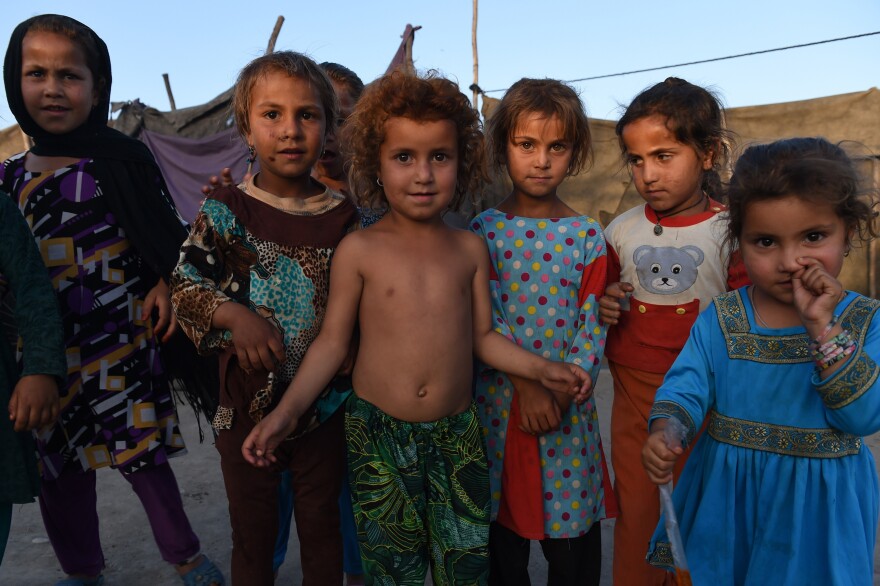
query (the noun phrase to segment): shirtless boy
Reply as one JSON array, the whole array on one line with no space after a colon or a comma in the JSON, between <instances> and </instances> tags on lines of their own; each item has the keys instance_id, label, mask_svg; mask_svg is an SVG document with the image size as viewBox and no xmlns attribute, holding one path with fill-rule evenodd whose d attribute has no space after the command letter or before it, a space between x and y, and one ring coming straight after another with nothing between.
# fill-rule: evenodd
<instances>
[{"instance_id":1,"label":"shirtless boy","mask_svg":"<svg viewBox=\"0 0 880 586\"><path fill-rule=\"evenodd\" d=\"M354 393L346 405L346 437L354 507L367 584L423 584L429 561L435 584L486 584L488 569L489 484L480 426L471 400L473 355L497 369L539 381L547 387L586 398L591 385L590 376L576 365L550 362L516 345L492 329L488 258L483 241L475 234L447 227L440 217L444 210L459 203L483 179L482 136L478 116L453 82L437 77L418 77L395 72L376 81L365 91L346 127L346 144L352 145L352 187L364 206L386 205L390 211L372 227L347 235L337 249L331 267L329 303L320 334L312 344L281 403L257 425L242 445L245 458L259 468L274 463L273 449L294 431L298 420L337 371L346 356L353 330L359 325L359 349L353 373Z\"/></svg>"}]
</instances>

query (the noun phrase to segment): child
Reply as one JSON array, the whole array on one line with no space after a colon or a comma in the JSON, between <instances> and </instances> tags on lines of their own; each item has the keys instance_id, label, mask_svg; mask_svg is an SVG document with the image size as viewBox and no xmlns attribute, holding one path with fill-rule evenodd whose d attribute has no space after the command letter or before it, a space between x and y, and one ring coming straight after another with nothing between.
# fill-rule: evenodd
<instances>
[{"instance_id":1,"label":"child","mask_svg":"<svg viewBox=\"0 0 880 586\"><path fill-rule=\"evenodd\" d=\"M3 336L0 351L0 404L6 407L8 418L0 418L0 534L0 564L3 558L10 530L13 503L30 503L39 493L39 481L33 439L29 431L53 424L57 419L59 408L58 381L63 381L67 371L62 335L62 327L54 291L28 225L8 194L0 193L0 275L11 290L16 301L14 311L16 326L22 340L22 369L20 375L11 349Z\"/></svg>"},{"instance_id":2,"label":"child","mask_svg":"<svg viewBox=\"0 0 880 586\"><path fill-rule=\"evenodd\" d=\"M330 131L326 138L323 153L313 169L313 176L330 189L353 198L348 187L348 179L345 169L342 146L337 135L346 119L350 116L357 101L364 89L363 81L351 70L337 63L323 62L319 65L327 75L335 91L339 106L339 115L330 125ZM354 521L347 473L344 473L339 500L343 550L343 566L346 586L363 584L363 572ZM285 559L288 545L293 505L293 496L290 471L283 471L279 487L279 528L272 568L277 572ZM361 210L361 225L365 227L379 218L376 214L364 215L371 210ZM223 174L230 174L227 168ZM344 369L350 374L350 368ZM230 175L228 182L232 183Z\"/></svg>"},{"instance_id":3,"label":"child","mask_svg":"<svg viewBox=\"0 0 880 586\"><path fill-rule=\"evenodd\" d=\"M650 417L651 434L643 449L644 466L652 482L666 483L682 450L668 450L662 438L668 416L674 416L685 425L689 442L704 418L708 416L707 430L698 441L674 492L675 507L694 584L870 584L874 578L873 557L880 501L874 460L862 437L880 431L880 369L875 361L880 352L879 301L845 291L837 278L854 237L877 236L872 202L859 195L859 178L854 165L841 148L820 138L796 138L748 148L736 164L729 190L729 239L738 243L752 286L719 296L698 319L688 341L658 392ZM651 545L650 561L667 567L669 558L663 530L658 530Z\"/></svg>"},{"instance_id":4,"label":"child","mask_svg":"<svg viewBox=\"0 0 880 586\"><path fill-rule=\"evenodd\" d=\"M492 330L486 250L475 235L445 226L440 214L480 184L483 141L478 116L455 84L445 79L394 72L376 81L365 91L345 129L345 140L352 150L352 187L363 206L390 208L384 218L368 229L350 234L340 245L331 267L332 286L324 325L281 403L252 432L242 447L247 460L261 467L275 464L280 443L296 426L305 408L336 371L346 355L354 324L360 324L358 357L353 372L354 392L346 404L346 433L351 486L367 583L423 584L430 559L434 584L486 584L489 499L486 461L471 395L472 356L560 391L586 394L590 377L580 367L552 363L517 347Z\"/></svg>"},{"instance_id":5,"label":"child","mask_svg":"<svg viewBox=\"0 0 880 586\"><path fill-rule=\"evenodd\" d=\"M667 576L644 562L644 550L659 517L659 493L640 468L638 455L647 436L647 418L656 390L681 348L698 313L709 304L712 297L737 285L743 277L722 238L726 223L717 171L726 159L728 150L721 109L716 98L704 89L677 78L669 78L636 96L615 128L637 189L647 204L629 210L611 222L605 231L609 257L608 288L600 301L602 321L610 325L606 353L614 383L611 429L612 461L620 512L615 525L613 571L614 582L623 586L663 584Z\"/></svg>"},{"instance_id":6,"label":"child","mask_svg":"<svg viewBox=\"0 0 880 586\"><path fill-rule=\"evenodd\" d=\"M175 565L185 584L223 584L223 577L210 560L200 554L200 544L189 523L168 458L184 450L166 373L160 360L158 335L167 340L176 329L165 280L173 267L186 232L172 204L154 159L143 144L107 127L111 82L110 61L106 45L91 29L67 16L39 15L16 26L5 57L4 79L9 105L23 131L34 139L34 148L5 162L0 178L29 223L57 291L67 350L67 379L61 391L60 422L36 435L42 465L41 511L51 543L69 580L64 584L100 585L105 562L99 538L94 469L108 465L120 470L142 502L164 561ZM154 325L150 315L155 307L159 317Z\"/></svg>"},{"instance_id":7,"label":"child","mask_svg":"<svg viewBox=\"0 0 880 586\"><path fill-rule=\"evenodd\" d=\"M319 65L329 78L337 95L339 106L339 114L336 120L332 122L332 133L328 135L324 150L315 167L315 176L322 183L342 194L351 196L347 178L345 160L339 140L339 133L345 120L350 116L356 103L364 89L364 83L353 71L337 63L324 62Z\"/></svg>"},{"instance_id":8,"label":"child","mask_svg":"<svg viewBox=\"0 0 880 586\"><path fill-rule=\"evenodd\" d=\"M600 226L592 218L578 214L559 199L557 189L564 179L581 171L590 156L591 145L588 121L576 92L556 80L521 79L509 89L488 124L489 150L498 169L505 168L514 186L511 193L501 204L478 215L471 227L489 245L495 329L537 355L585 366L595 381L604 349L604 329L597 320L597 299L604 292L606 273L605 243ZM494 517L490 532L490 584L528 584L529 539L538 539L549 563L548 584L598 584L601 572L601 534L599 520L605 515L602 459L597 414L592 401L577 405L568 394L554 392L533 381L486 368L476 379L476 400L487 443Z\"/></svg>"},{"instance_id":9,"label":"child","mask_svg":"<svg viewBox=\"0 0 880 586\"><path fill-rule=\"evenodd\" d=\"M277 491L282 468L291 470L296 523L300 541L304 582L319 584L340 584L343 576L338 501L345 459L340 393L327 393L303 415L302 435L278 448L278 464L269 470L252 468L242 457L242 442L264 415L274 409L321 327L326 307L330 258L342 237L357 224L357 210L348 199L317 182L309 176L337 116L336 98L330 81L313 60L294 52L277 52L255 59L240 72L232 103L238 128L260 166L260 172L238 187L220 187L203 203L172 280L174 307L181 325L202 352L221 351L220 405L214 422L233 531L232 575L234 583L273 584L273 555L279 519Z\"/></svg>"}]
</instances>

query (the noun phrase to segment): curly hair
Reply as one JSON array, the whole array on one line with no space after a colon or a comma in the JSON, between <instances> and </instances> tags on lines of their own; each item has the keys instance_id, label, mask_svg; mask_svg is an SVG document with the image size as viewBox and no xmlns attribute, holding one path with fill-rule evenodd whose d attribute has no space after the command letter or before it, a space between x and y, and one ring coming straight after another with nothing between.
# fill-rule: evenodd
<instances>
[{"instance_id":1,"label":"curly hair","mask_svg":"<svg viewBox=\"0 0 880 586\"><path fill-rule=\"evenodd\" d=\"M729 225L727 240L736 243L742 232L745 213L749 205L754 202L794 196L812 203L832 205L836 215L843 220L849 234L857 233L861 241L877 236L877 227L875 223L877 195L876 189L867 188L854 163L841 146L820 137L783 139L772 143L752 146L746 149L736 163L728 190Z\"/></svg>"},{"instance_id":2,"label":"curly hair","mask_svg":"<svg viewBox=\"0 0 880 586\"><path fill-rule=\"evenodd\" d=\"M387 207L387 200L383 190L377 183L380 162L379 151L385 139L386 122L391 118L402 117L418 122L449 120L455 124L458 150L458 167L455 197L449 206L456 211L468 197L474 198L479 194L486 177L482 129L478 114L456 84L432 71L423 75L395 70L368 85L343 128L341 144L345 146L351 165L349 172L349 184L360 206L374 208Z\"/></svg>"},{"instance_id":3,"label":"curly hair","mask_svg":"<svg viewBox=\"0 0 880 586\"><path fill-rule=\"evenodd\" d=\"M576 175L585 169L592 160L592 139L587 116L577 92L570 86L560 81L552 79L536 79L522 78L510 87L487 123L487 137L488 149L494 167L501 171L507 166L507 150L522 116L527 113L540 113L547 117L556 116L561 123L566 133L565 139L573 144L567 175Z\"/></svg>"},{"instance_id":4,"label":"curly hair","mask_svg":"<svg viewBox=\"0 0 880 586\"><path fill-rule=\"evenodd\" d=\"M306 81L316 92L325 114L325 136L333 131L334 126L328 122L338 118L338 102L334 88L328 76L312 59L303 54L291 51L279 51L256 58L244 67L239 74L234 89L232 101L232 108L235 121L242 138L250 131L248 116L254 87L257 81L273 72L282 72L292 77Z\"/></svg>"},{"instance_id":5,"label":"curly hair","mask_svg":"<svg viewBox=\"0 0 880 586\"><path fill-rule=\"evenodd\" d=\"M719 97L708 90L679 78L671 77L645 90L636 96L616 125L616 131L623 156L627 157L627 150L622 138L623 131L626 126L640 119L656 115L666 119L666 126L678 142L690 146L701 157L711 152L712 158L712 169L703 173L702 188L710 197L723 201L724 191L719 172L726 165L730 155L733 136L725 127L724 111Z\"/></svg>"}]
</instances>

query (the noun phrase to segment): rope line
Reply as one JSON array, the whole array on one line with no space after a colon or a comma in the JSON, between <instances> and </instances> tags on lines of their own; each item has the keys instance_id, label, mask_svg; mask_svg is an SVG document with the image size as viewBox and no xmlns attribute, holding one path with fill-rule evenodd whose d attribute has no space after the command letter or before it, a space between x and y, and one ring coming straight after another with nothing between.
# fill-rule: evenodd
<instances>
[{"instance_id":1,"label":"rope line","mask_svg":"<svg viewBox=\"0 0 880 586\"><path fill-rule=\"evenodd\" d=\"M880 31L861 34L789 46L750 52L722 57L700 60L677 64L642 69L610 74L601 75L569 80L563 80L567 83L574 83L609 78L673 68L720 61L775 52L818 45L865 37L872 36L880 34ZM482 91L484 93L501 92L506 90L507 88Z\"/></svg>"}]
</instances>

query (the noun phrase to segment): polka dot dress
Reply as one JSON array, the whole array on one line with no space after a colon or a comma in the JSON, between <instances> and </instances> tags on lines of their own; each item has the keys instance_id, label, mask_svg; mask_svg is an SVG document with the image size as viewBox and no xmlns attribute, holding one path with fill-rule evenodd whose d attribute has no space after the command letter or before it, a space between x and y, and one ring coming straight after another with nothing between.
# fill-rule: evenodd
<instances>
[{"instance_id":1,"label":"polka dot dress","mask_svg":"<svg viewBox=\"0 0 880 586\"><path fill-rule=\"evenodd\" d=\"M484 238L489 250L493 271L492 292L495 329L531 351L548 359L579 364L596 380L605 342L605 331L598 321L598 300L605 283L605 243L599 223L585 216L556 219L539 219L514 216L491 209L473 219L472 230ZM544 534L551 538L575 537L586 533L594 522L604 517L600 439L596 410L592 400L580 406L572 404L564 415L559 431L538 437L544 504ZM490 472L494 519L500 500L502 466L508 425L517 424L508 420L514 388L505 374L486 368L477 377L476 400L484 428Z\"/></svg>"}]
</instances>

